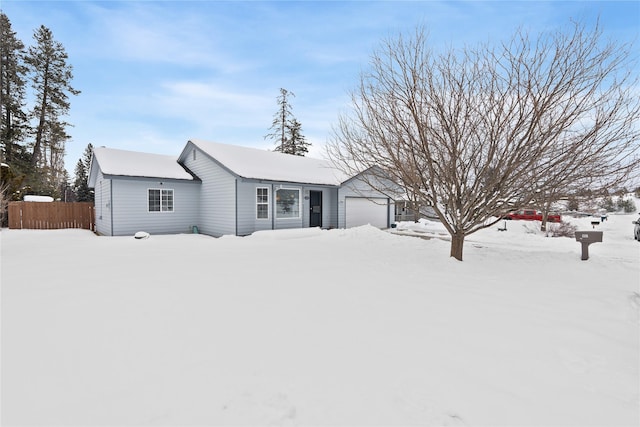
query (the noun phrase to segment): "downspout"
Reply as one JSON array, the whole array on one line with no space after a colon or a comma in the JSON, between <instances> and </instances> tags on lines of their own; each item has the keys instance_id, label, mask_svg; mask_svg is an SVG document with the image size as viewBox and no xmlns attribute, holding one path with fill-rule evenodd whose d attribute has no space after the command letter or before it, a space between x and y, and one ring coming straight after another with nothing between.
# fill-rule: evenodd
<instances>
[{"instance_id":1,"label":"downspout","mask_svg":"<svg viewBox=\"0 0 640 427\"><path fill-rule=\"evenodd\" d=\"M271 201L271 208L270 206L272 213L271 218L272 226L272 230L275 230L275 215L276 211L275 206L275 199L274 184L271 184L271 196L272 194Z\"/></svg>"},{"instance_id":2,"label":"downspout","mask_svg":"<svg viewBox=\"0 0 640 427\"><path fill-rule=\"evenodd\" d=\"M340 211L339 205L340 197L339 190L340 192L340 187L338 187L336 193L336 228L339 229L339 209Z\"/></svg>"},{"instance_id":3,"label":"downspout","mask_svg":"<svg viewBox=\"0 0 640 427\"><path fill-rule=\"evenodd\" d=\"M235 185L235 235L238 236L238 181L237 177L234 181Z\"/></svg>"},{"instance_id":4,"label":"downspout","mask_svg":"<svg viewBox=\"0 0 640 427\"><path fill-rule=\"evenodd\" d=\"M113 179L109 180L110 194L109 204L110 208L110 212L111 236L115 235L114 229L113 214Z\"/></svg>"}]
</instances>

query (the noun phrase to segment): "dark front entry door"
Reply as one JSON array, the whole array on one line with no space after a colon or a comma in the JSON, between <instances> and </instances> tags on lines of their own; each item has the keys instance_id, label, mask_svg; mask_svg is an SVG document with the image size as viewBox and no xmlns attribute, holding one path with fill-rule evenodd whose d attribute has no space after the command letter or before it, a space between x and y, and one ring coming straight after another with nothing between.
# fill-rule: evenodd
<instances>
[{"instance_id":1,"label":"dark front entry door","mask_svg":"<svg viewBox=\"0 0 640 427\"><path fill-rule=\"evenodd\" d=\"M322 191L310 191L310 214L309 227L322 227Z\"/></svg>"}]
</instances>

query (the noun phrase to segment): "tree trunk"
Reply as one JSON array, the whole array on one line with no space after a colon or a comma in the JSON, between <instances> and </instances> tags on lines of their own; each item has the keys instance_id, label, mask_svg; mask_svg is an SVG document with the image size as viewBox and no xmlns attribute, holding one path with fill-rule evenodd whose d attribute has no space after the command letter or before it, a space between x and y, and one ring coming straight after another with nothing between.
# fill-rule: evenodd
<instances>
[{"instance_id":1,"label":"tree trunk","mask_svg":"<svg viewBox=\"0 0 640 427\"><path fill-rule=\"evenodd\" d=\"M42 143L44 127L45 119L45 107L46 99L44 99L41 108L34 145L31 160L31 166L38 167L40 160L42 156Z\"/></svg>"},{"instance_id":2,"label":"tree trunk","mask_svg":"<svg viewBox=\"0 0 640 427\"><path fill-rule=\"evenodd\" d=\"M12 127L11 114L7 107L6 114L6 134L4 135L5 139L5 162L10 163L13 159L13 150L14 132Z\"/></svg>"},{"instance_id":3,"label":"tree trunk","mask_svg":"<svg viewBox=\"0 0 640 427\"><path fill-rule=\"evenodd\" d=\"M40 111L35 141L31 161L31 165L37 168L41 157L42 144L46 115L46 108L48 100L48 77L49 64L46 62L43 74L44 74L42 96L40 103Z\"/></svg>"},{"instance_id":4,"label":"tree trunk","mask_svg":"<svg viewBox=\"0 0 640 427\"><path fill-rule=\"evenodd\" d=\"M551 203L552 205L551 199L547 199L543 204L542 207L542 211L541 232L546 232L547 230L548 216L551 209Z\"/></svg>"},{"instance_id":5,"label":"tree trunk","mask_svg":"<svg viewBox=\"0 0 640 427\"><path fill-rule=\"evenodd\" d=\"M546 232L548 219L548 215L546 210L545 209L542 213L542 218L540 231L542 232Z\"/></svg>"},{"instance_id":6,"label":"tree trunk","mask_svg":"<svg viewBox=\"0 0 640 427\"><path fill-rule=\"evenodd\" d=\"M463 247L465 235L460 233L460 234L456 233L451 236L451 249L450 256L460 261L464 260L463 259Z\"/></svg>"}]
</instances>

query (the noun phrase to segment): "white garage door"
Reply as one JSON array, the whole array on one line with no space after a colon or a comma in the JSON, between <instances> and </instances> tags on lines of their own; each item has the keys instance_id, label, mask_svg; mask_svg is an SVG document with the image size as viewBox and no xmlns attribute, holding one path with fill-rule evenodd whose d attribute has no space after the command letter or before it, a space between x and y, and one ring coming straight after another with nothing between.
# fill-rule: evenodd
<instances>
[{"instance_id":1,"label":"white garage door","mask_svg":"<svg viewBox=\"0 0 640 427\"><path fill-rule=\"evenodd\" d=\"M371 199L356 197L347 197L345 203L346 228L369 224L379 228L387 228L388 224L387 220L388 212L387 199Z\"/></svg>"}]
</instances>

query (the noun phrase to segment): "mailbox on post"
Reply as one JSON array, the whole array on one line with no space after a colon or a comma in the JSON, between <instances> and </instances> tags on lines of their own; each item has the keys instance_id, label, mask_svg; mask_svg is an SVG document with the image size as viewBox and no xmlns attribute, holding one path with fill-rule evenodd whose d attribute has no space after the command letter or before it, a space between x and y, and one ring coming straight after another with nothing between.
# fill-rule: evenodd
<instances>
[{"instance_id":1,"label":"mailbox on post","mask_svg":"<svg viewBox=\"0 0 640 427\"><path fill-rule=\"evenodd\" d=\"M592 243L601 242L603 241L603 231L576 231L575 234L576 240L581 243L582 247L582 255L581 260L588 260L589 256L588 250L588 246Z\"/></svg>"}]
</instances>

